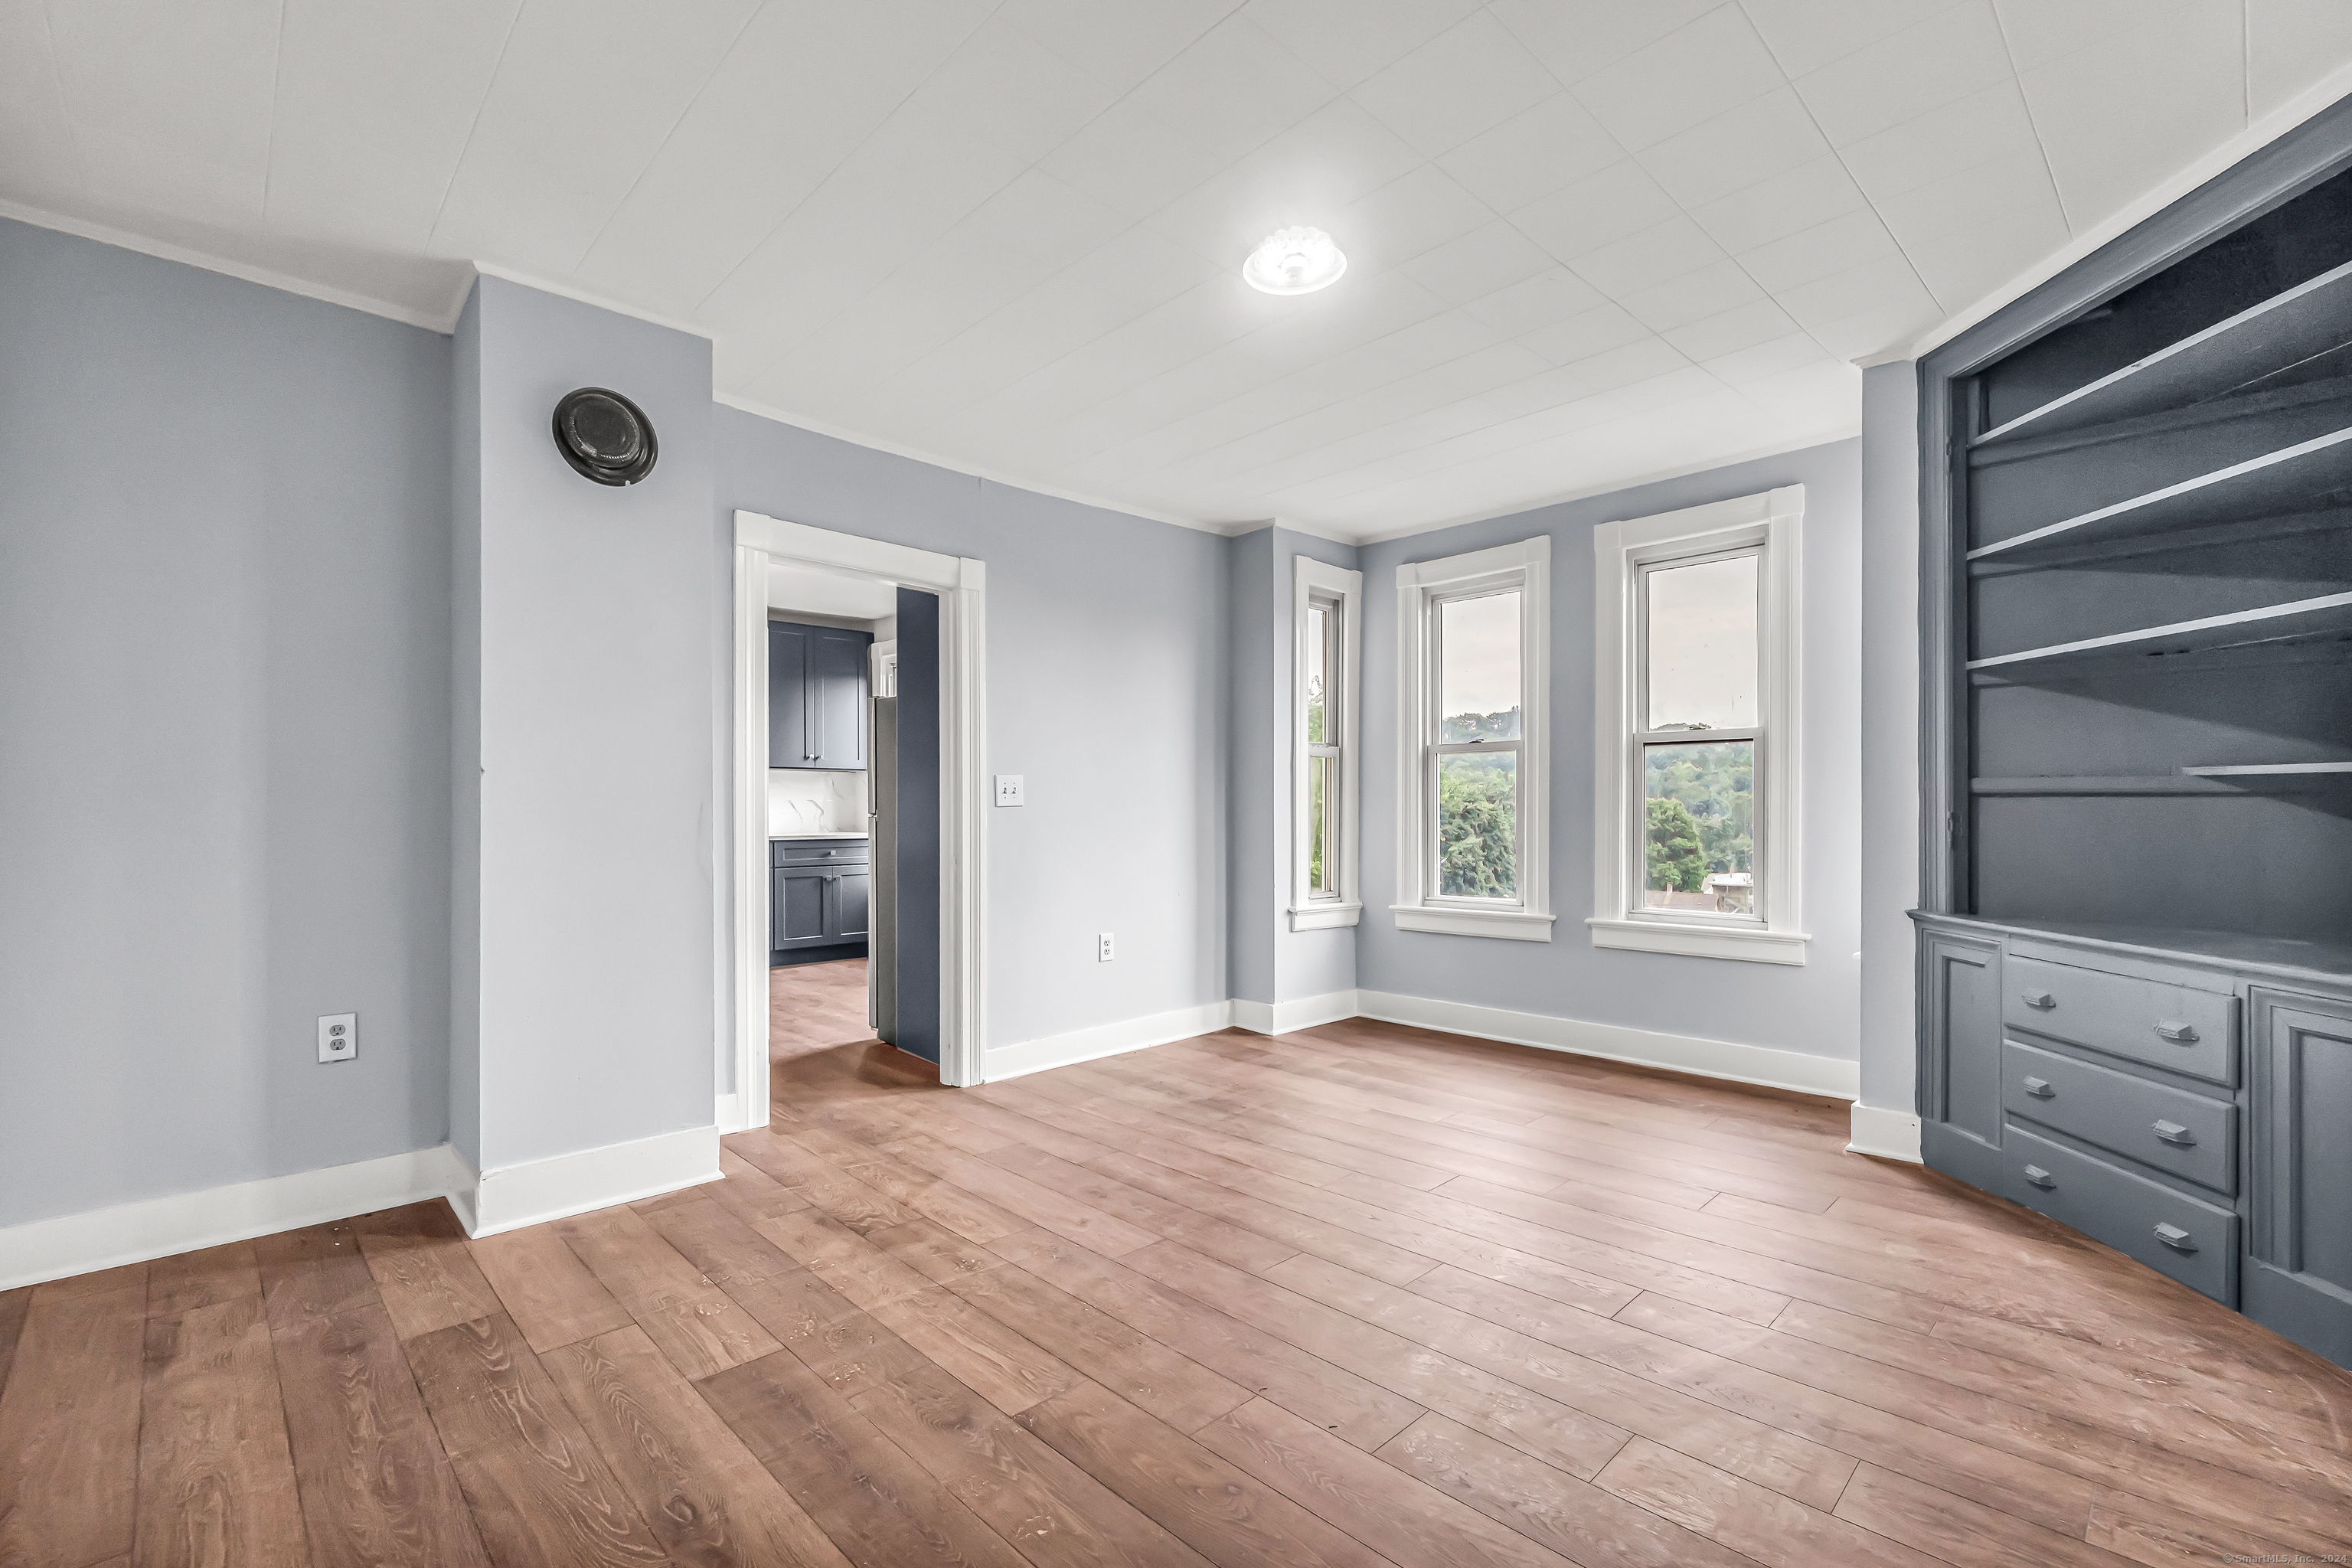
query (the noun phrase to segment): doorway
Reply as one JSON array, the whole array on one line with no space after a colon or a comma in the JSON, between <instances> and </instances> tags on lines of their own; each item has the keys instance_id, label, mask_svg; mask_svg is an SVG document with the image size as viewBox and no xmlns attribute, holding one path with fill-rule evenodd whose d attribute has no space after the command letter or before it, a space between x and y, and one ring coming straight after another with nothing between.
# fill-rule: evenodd
<instances>
[{"instance_id":1,"label":"doorway","mask_svg":"<svg viewBox=\"0 0 2352 1568\"><path fill-rule=\"evenodd\" d=\"M943 1084L981 1082L982 956L979 901L983 882L983 563L740 511L735 514L736 749L730 1006L733 1028L718 1064L718 1125L726 1132L768 1122L771 1057L849 1028L844 1041L880 1037L937 1063ZM854 707L843 694L844 669L857 694Z\"/></svg>"}]
</instances>

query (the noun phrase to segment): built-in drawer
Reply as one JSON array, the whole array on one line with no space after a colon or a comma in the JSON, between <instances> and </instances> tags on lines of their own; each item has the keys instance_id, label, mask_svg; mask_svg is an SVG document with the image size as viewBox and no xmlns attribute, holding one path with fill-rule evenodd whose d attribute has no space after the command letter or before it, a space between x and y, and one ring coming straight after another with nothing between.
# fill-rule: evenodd
<instances>
[{"instance_id":1,"label":"built-in drawer","mask_svg":"<svg viewBox=\"0 0 2352 1568\"><path fill-rule=\"evenodd\" d=\"M859 839L772 840L772 867L849 864L865 866L870 863L870 840Z\"/></svg>"},{"instance_id":2,"label":"built-in drawer","mask_svg":"<svg viewBox=\"0 0 2352 1568\"><path fill-rule=\"evenodd\" d=\"M2237 999L2232 995L2013 955L2003 960L2003 1020L2008 1026L2233 1087L2237 1080Z\"/></svg>"},{"instance_id":3,"label":"built-in drawer","mask_svg":"<svg viewBox=\"0 0 2352 1568\"><path fill-rule=\"evenodd\" d=\"M2235 1214L2011 1125L2002 1141L2009 1190L2004 1194L2228 1305L2237 1301L2238 1217Z\"/></svg>"},{"instance_id":4,"label":"built-in drawer","mask_svg":"<svg viewBox=\"0 0 2352 1568\"><path fill-rule=\"evenodd\" d=\"M2005 1110L2224 1194L2236 1192L2235 1106L2206 1097L2010 1040L2003 1046L2002 1100Z\"/></svg>"}]
</instances>

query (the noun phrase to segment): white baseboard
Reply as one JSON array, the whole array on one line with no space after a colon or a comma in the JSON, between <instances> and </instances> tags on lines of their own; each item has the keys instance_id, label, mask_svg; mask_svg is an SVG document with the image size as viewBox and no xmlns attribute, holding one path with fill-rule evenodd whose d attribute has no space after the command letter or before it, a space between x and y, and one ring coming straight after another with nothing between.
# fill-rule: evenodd
<instances>
[{"instance_id":1,"label":"white baseboard","mask_svg":"<svg viewBox=\"0 0 2352 1568\"><path fill-rule=\"evenodd\" d=\"M1212 1033L1233 1026L1236 1004L1221 1001L1042 1037L1013 1045L989 1047L984 1056L983 1081L995 1081Z\"/></svg>"},{"instance_id":2,"label":"white baseboard","mask_svg":"<svg viewBox=\"0 0 2352 1568\"><path fill-rule=\"evenodd\" d=\"M1917 1163L1922 1162L1920 1118L1914 1112L1868 1106L1857 1099L1852 1106L1850 1152Z\"/></svg>"},{"instance_id":3,"label":"white baseboard","mask_svg":"<svg viewBox=\"0 0 2352 1568\"><path fill-rule=\"evenodd\" d=\"M1360 1016L1359 992L1350 990L1270 1004L1237 999L1233 1002L1233 1026L1272 1037Z\"/></svg>"},{"instance_id":4,"label":"white baseboard","mask_svg":"<svg viewBox=\"0 0 2352 1568\"><path fill-rule=\"evenodd\" d=\"M0 1290L160 1258L452 1194L471 1184L473 1174L462 1158L446 1144L382 1158L134 1203L0 1229Z\"/></svg>"},{"instance_id":5,"label":"white baseboard","mask_svg":"<svg viewBox=\"0 0 2352 1568\"><path fill-rule=\"evenodd\" d=\"M715 1125L679 1131L482 1173L468 1205L452 1198L470 1236L480 1237L647 1197L719 1179L719 1129Z\"/></svg>"},{"instance_id":6,"label":"white baseboard","mask_svg":"<svg viewBox=\"0 0 2352 1568\"><path fill-rule=\"evenodd\" d=\"M1642 1030L1625 1026L1362 990L1358 994L1360 1016L1453 1033L1849 1100L1858 1093L1858 1062L1742 1044Z\"/></svg>"}]
</instances>

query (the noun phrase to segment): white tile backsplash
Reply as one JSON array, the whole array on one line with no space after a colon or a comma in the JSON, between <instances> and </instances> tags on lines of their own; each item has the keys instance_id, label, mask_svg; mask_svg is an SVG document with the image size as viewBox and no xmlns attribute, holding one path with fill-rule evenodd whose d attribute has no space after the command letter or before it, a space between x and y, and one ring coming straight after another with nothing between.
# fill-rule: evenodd
<instances>
[{"instance_id":1,"label":"white tile backsplash","mask_svg":"<svg viewBox=\"0 0 2352 1568\"><path fill-rule=\"evenodd\" d=\"M863 833L868 830L868 773L863 771L771 769L768 777L768 814L770 836L806 833Z\"/></svg>"}]
</instances>

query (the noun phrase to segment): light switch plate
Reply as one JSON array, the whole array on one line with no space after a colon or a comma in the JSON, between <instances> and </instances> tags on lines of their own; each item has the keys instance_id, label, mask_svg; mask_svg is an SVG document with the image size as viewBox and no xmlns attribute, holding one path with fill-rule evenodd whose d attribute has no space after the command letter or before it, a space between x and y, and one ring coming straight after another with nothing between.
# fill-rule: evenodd
<instances>
[{"instance_id":1,"label":"light switch plate","mask_svg":"<svg viewBox=\"0 0 2352 1568\"><path fill-rule=\"evenodd\" d=\"M994 775L995 788L994 804L1000 807L1018 807L1024 805L1024 775L1000 773Z\"/></svg>"},{"instance_id":2,"label":"light switch plate","mask_svg":"<svg viewBox=\"0 0 2352 1568\"><path fill-rule=\"evenodd\" d=\"M321 1016L318 1021L318 1060L322 1063L355 1060L357 1037L355 1012L341 1015Z\"/></svg>"}]
</instances>

